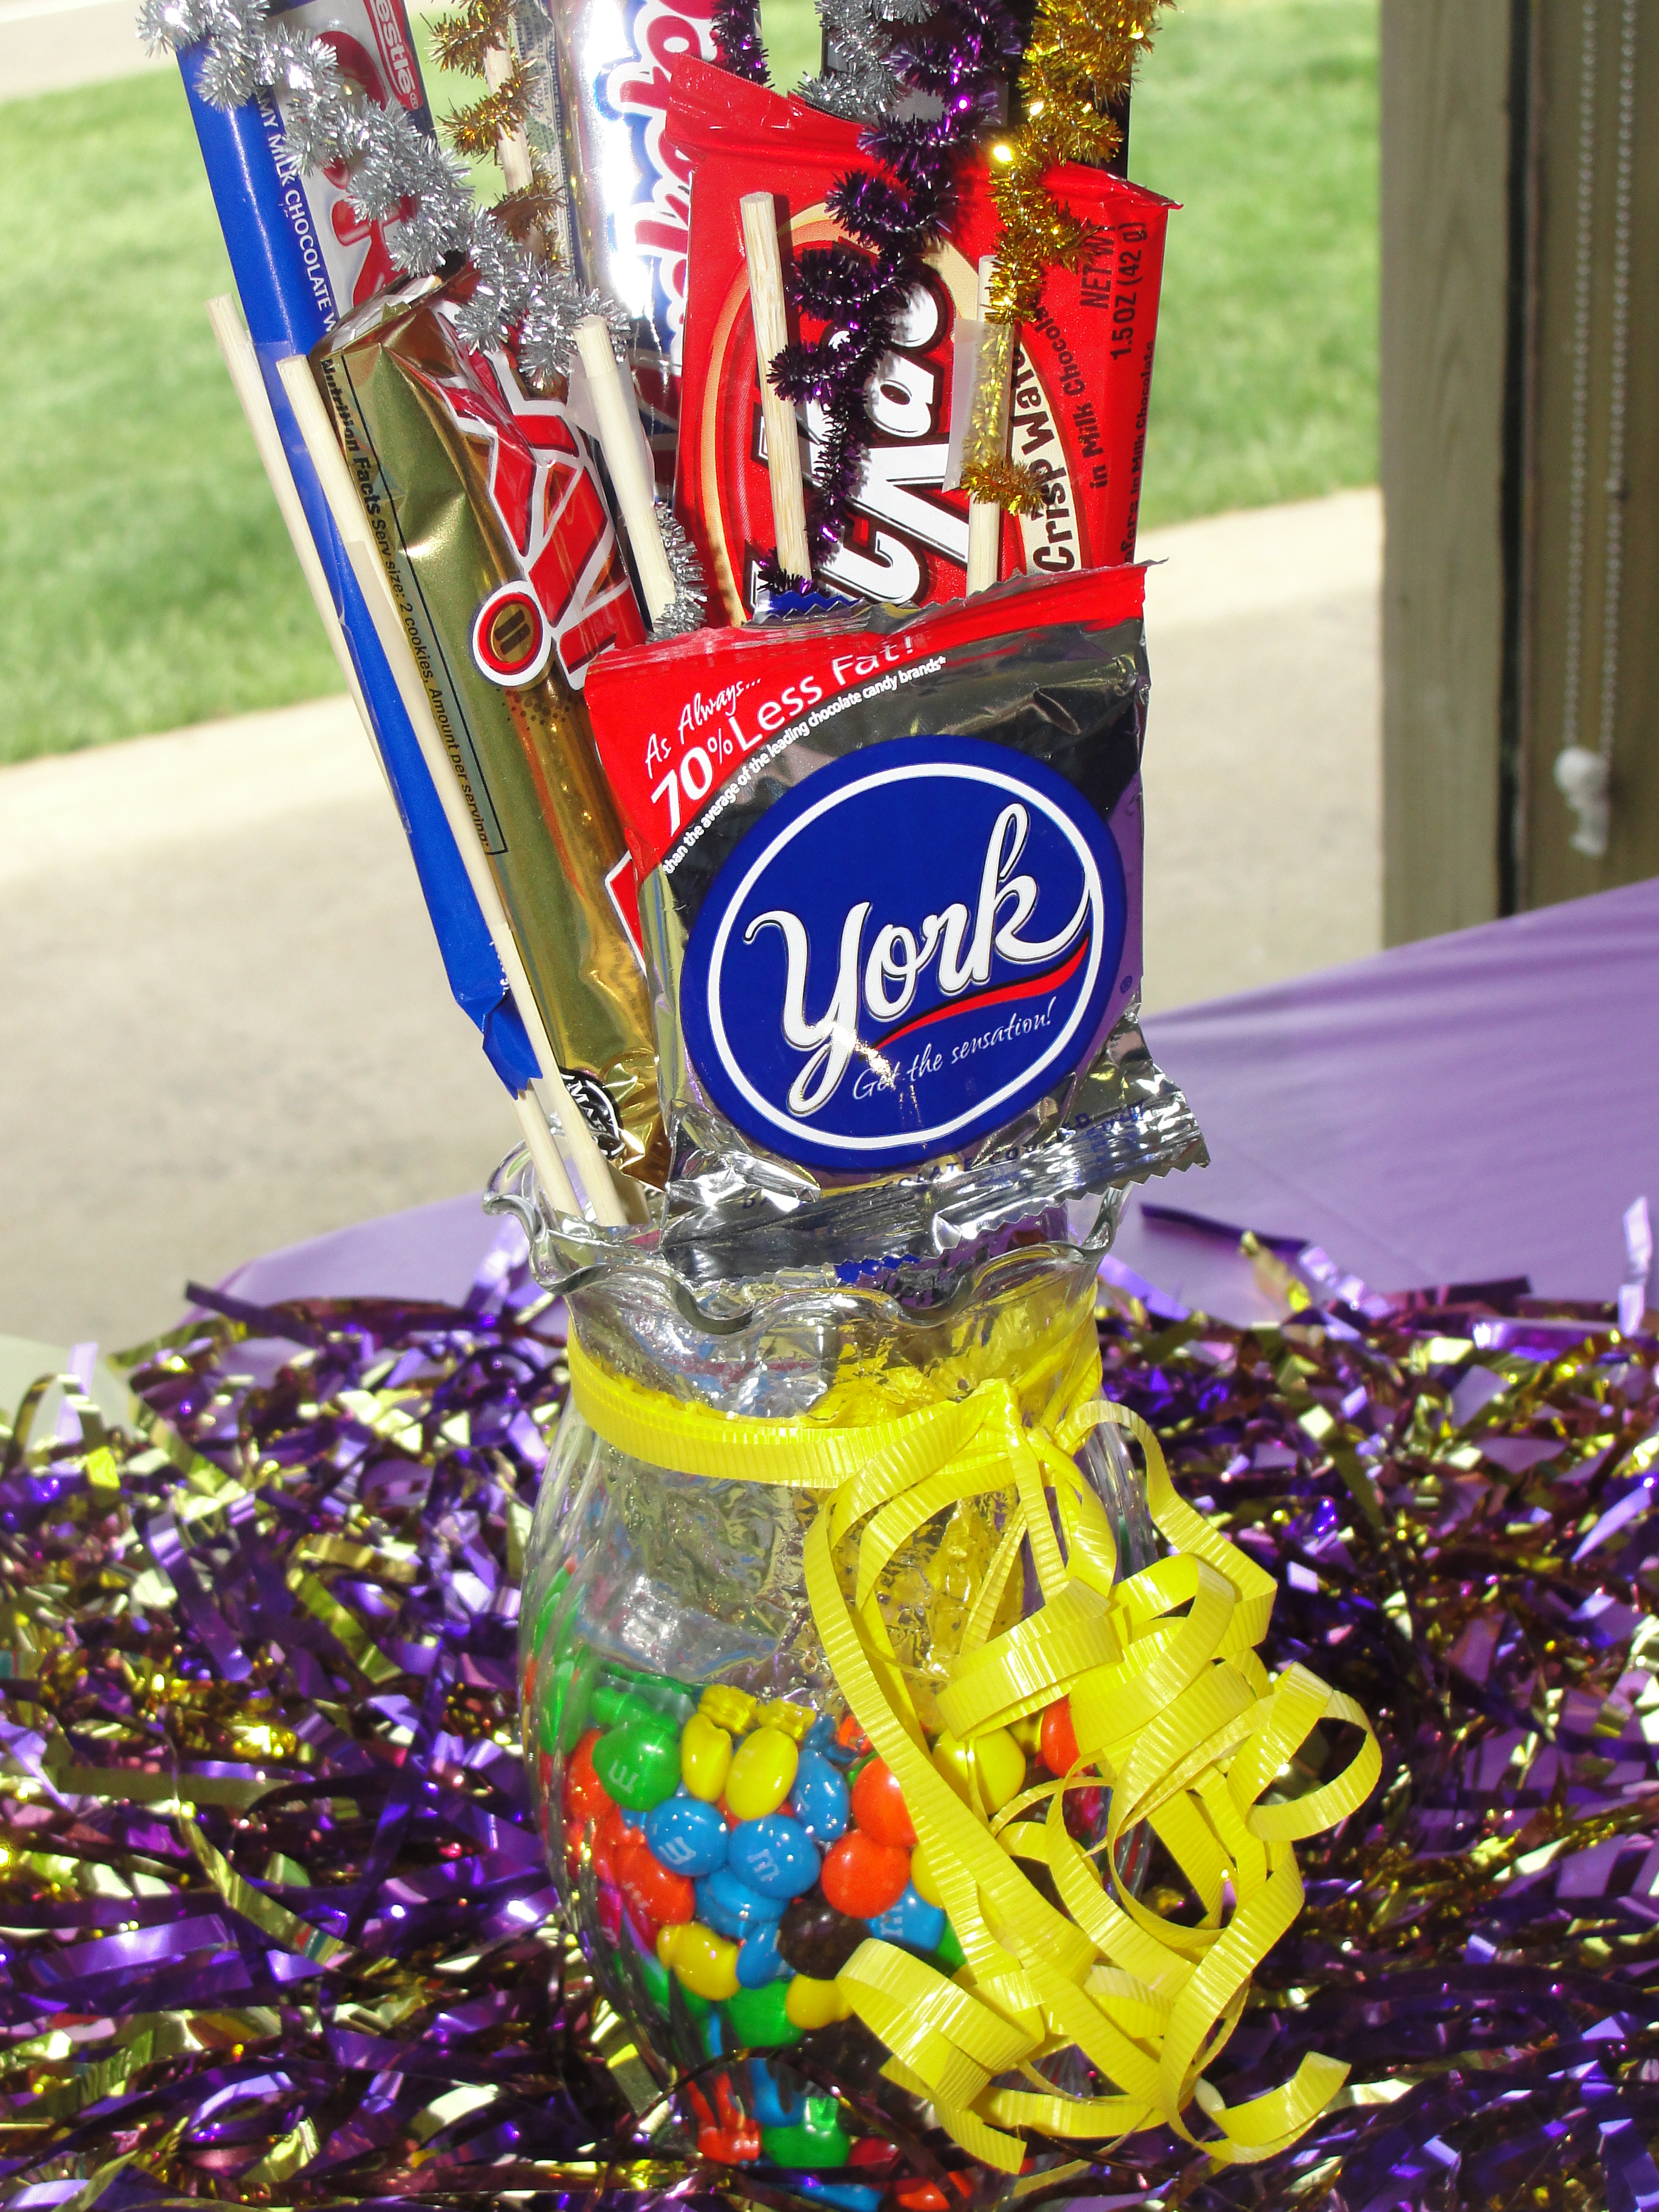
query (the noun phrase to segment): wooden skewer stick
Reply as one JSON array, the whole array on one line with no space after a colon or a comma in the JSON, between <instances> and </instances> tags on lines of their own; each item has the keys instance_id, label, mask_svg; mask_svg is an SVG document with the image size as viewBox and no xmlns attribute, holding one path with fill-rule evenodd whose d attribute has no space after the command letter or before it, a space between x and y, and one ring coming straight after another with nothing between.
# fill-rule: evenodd
<instances>
[{"instance_id":1,"label":"wooden skewer stick","mask_svg":"<svg viewBox=\"0 0 1659 2212\"><path fill-rule=\"evenodd\" d=\"M507 191L512 194L529 190L533 179L533 170L526 136L522 127L498 133L497 146L498 159ZM502 48L491 47L484 53L483 73L490 92L498 92L513 73L518 58Z\"/></svg>"},{"instance_id":2,"label":"wooden skewer stick","mask_svg":"<svg viewBox=\"0 0 1659 2212\"><path fill-rule=\"evenodd\" d=\"M222 295L206 303L209 319L301 567L378 761L380 757L374 727L297 489L254 352L232 298ZM513 1102L533 1158L553 1203L574 1213L580 1211L574 1189L552 1142L546 1119L535 1101L520 1093Z\"/></svg>"},{"instance_id":3,"label":"wooden skewer stick","mask_svg":"<svg viewBox=\"0 0 1659 2212\"><path fill-rule=\"evenodd\" d=\"M604 1156L563 1082L495 882L486 863L349 471L334 433L333 423L304 357L295 355L280 364L279 374L334 520L393 673L499 959L542 1072L535 1089L551 1108L558 1133L550 1132L538 1097L519 1100L520 1122L554 1206L611 1227L623 1225L628 1217Z\"/></svg>"},{"instance_id":4,"label":"wooden skewer stick","mask_svg":"<svg viewBox=\"0 0 1659 2212\"><path fill-rule=\"evenodd\" d=\"M592 398L605 463L623 517L653 623L659 619L673 602L677 592L655 512L655 495L633 390L615 356L610 330L603 319L595 315L577 325L575 343Z\"/></svg>"},{"instance_id":5,"label":"wooden skewer stick","mask_svg":"<svg viewBox=\"0 0 1659 2212\"><path fill-rule=\"evenodd\" d=\"M969 500L966 593L970 596L997 583L1000 574L1002 509L994 502ZM989 310L995 256L990 254L981 258L978 270L978 314L983 333L981 345L991 343ZM996 400L997 416L1006 442L1009 402L1010 361L1005 357L999 368L1001 390Z\"/></svg>"},{"instance_id":6,"label":"wooden skewer stick","mask_svg":"<svg viewBox=\"0 0 1659 2212\"><path fill-rule=\"evenodd\" d=\"M797 421L793 404L773 389L770 371L788 338L775 201L764 191L747 194L740 201L765 434L777 561L785 574L808 586L812 579L807 542Z\"/></svg>"},{"instance_id":7,"label":"wooden skewer stick","mask_svg":"<svg viewBox=\"0 0 1659 2212\"><path fill-rule=\"evenodd\" d=\"M307 520L256 356L233 297L221 295L205 303L208 318L297 559L347 686L379 759L373 725L343 631L329 585Z\"/></svg>"},{"instance_id":8,"label":"wooden skewer stick","mask_svg":"<svg viewBox=\"0 0 1659 2212\"><path fill-rule=\"evenodd\" d=\"M253 349L232 298L222 295L206 303L209 319L300 564L378 761L380 757L374 727L293 477ZM580 1210L570 1178L553 1145L546 1118L535 1100L521 1093L513 1102L532 1158L552 1202L574 1214Z\"/></svg>"}]
</instances>

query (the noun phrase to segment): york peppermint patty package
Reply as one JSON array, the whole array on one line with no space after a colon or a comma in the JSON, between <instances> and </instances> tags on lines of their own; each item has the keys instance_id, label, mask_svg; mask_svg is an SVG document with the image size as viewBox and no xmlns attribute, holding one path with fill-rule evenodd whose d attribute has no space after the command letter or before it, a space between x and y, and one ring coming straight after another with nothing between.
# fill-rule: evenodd
<instances>
[{"instance_id":1,"label":"york peppermint patty package","mask_svg":"<svg viewBox=\"0 0 1659 2212\"><path fill-rule=\"evenodd\" d=\"M1185 1099L1152 1060L1140 1034L1142 805L1139 772L1148 694L1139 568L1016 580L966 601L830 619L698 632L667 647L614 651L594 664L586 690L597 741L634 860L655 1008L659 1081L672 1152L662 1249L693 1280L732 1279L799 1266L945 1290L965 1267L1018 1239L1104 1243L1128 1182L1204 1161L1203 1142Z\"/></svg>"}]
</instances>

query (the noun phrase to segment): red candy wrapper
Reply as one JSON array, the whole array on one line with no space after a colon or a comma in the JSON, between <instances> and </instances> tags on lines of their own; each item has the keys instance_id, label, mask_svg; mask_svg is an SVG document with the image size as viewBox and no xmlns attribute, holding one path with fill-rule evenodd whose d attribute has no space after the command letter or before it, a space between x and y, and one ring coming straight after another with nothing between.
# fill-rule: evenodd
<instances>
[{"instance_id":1,"label":"red candy wrapper","mask_svg":"<svg viewBox=\"0 0 1659 2212\"><path fill-rule=\"evenodd\" d=\"M850 170L881 167L859 147L860 128L689 58L674 68L666 133L692 178L689 282L684 331L677 511L701 549L710 580L710 620L744 621L766 604L760 569L775 545L739 203L757 189L775 196L784 257L845 238L824 206L830 186ZM1068 166L1049 179L1064 205L1097 228L1097 248L1079 270L1053 270L1036 313L1021 326L1012 385L1011 457L1036 472L1048 503L1037 518L1004 515L1000 574L1064 574L1133 559L1169 200L1098 170ZM961 597L965 590L969 498L949 489L957 328L978 318L978 262L995 250L1000 230L983 167L965 172L951 231L929 258L929 282L912 295L903 339L870 396L873 434L854 533L817 571L815 581L860 600L918 605ZM823 425L818 409L808 404L803 471L811 479ZM804 318L799 335L814 338L823 326Z\"/></svg>"}]
</instances>

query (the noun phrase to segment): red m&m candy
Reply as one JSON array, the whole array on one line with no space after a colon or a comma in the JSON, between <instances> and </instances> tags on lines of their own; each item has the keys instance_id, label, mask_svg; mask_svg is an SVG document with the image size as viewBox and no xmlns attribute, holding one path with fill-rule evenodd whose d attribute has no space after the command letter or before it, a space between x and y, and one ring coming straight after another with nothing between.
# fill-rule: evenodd
<instances>
[{"instance_id":1,"label":"red m&m candy","mask_svg":"<svg viewBox=\"0 0 1659 2212\"><path fill-rule=\"evenodd\" d=\"M917 1844L916 1832L903 1801L898 1781L884 1760L876 1756L868 1761L858 1774L851 1790L851 1810L854 1825L877 1843L911 1849Z\"/></svg>"},{"instance_id":2,"label":"red m&m candy","mask_svg":"<svg viewBox=\"0 0 1659 2212\"><path fill-rule=\"evenodd\" d=\"M888 1910L904 1892L909 1879L909 1852L898 1845L879 1842L858 1828L845 1833L827 1854L822 1868L821 1884L824 1897L837 1910L853 1918L869 1918Z\"/></svg>"},{"instance_id":3,"label":"red m&m candy","mask_svg":"<svg viewBox=\"0 0 1659 2212\"><path fill-rule=\"evenodd\" d=\"M916 2181L900 2185L894 2191L896 2201L907 2212L949 2212L952 2201L945 2185L931 2181ZM945 2181L957 2193L957 2203L972 2195L974 2184L970 2176L962 2172L951 2172L945 2176Z\"/></svg>"},{"instance_id":4,"label":"red m&m candy","mask_svg":"<svg viewBox=\"0 0 1659 2212\"><path fill-rule=\"evenodd\" d=\"M660 1925L680 1924L692 1920L696 1908L695 1886L690 1879L662 1866L642 1839L629 1844L617 1855L617 1882L631 1910Z\"/></svg>"}]
</instances>

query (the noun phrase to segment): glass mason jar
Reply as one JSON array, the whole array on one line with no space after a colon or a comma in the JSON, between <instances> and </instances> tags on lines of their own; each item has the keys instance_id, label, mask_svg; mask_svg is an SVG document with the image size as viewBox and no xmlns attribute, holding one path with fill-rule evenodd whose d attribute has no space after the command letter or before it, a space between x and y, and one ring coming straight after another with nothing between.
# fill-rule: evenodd
<instances>
[{"instance_id":1,"label":"glass mason jar","mask_svg":"<svg viewBox=\"0 0 1659 2212\"><path fill-rule=\"evenodd\" d=\"M834 2203L846 2212L936 2212L998 2200L1011 2178L978 2165L938 2124L931 2106L883 2074L890 2052L849 2008L837 1975L872 1933L949 1975L963 1963L935 1869L918 1847L901 1787L848 1706L807 1592L806 1551L825 1492L788 1482L678 1472L631 1454L595 1431L572 1391L556 1433L526 1555L520 1629L524 1741L539 1820L565 1918L702 2155L734 2167L764 2197ZM1045 1424L1094 1388L1092 1258L1050 1246L1003 1254L945 1306L920 1314L870 1291L781 1287L726 1324L712 1324L661 1269L625 1268L592 1277L570 1296L580 1363L687 1407L786 1421L828 1420L848 1395L883 1419L1006 1382L1024 1422ZM902 1536L874 1583L881 1627L933 1765L985 1817L1066 1771L1075 1753L1065 1699L958 1744L939 1705L965 1642L1008 1629L1042 1602L1030 1540L1003 1537L1019 1510L1012 1474L1005 1486L961 1496ZM1074 1460L1113 1530L1120 1577L1149 1564L1158 1551L1141 1482L1111 1427L1094 1427ZM1085 1850L1107 1838L1107 1792L1073 1787L1064 1801L1066 1828ZM833 1542L834 1572L850 1605L857 1573L857 1528ZM1055 2088L1083 2087L1074 2052L1040 2062ZM1118 1844L1119 1876L1134 1887L1145 1840L1136 1831ZM995 1604L979 1606L989 1576L1000 1576Z\"/></svg>"}]
</instances>

